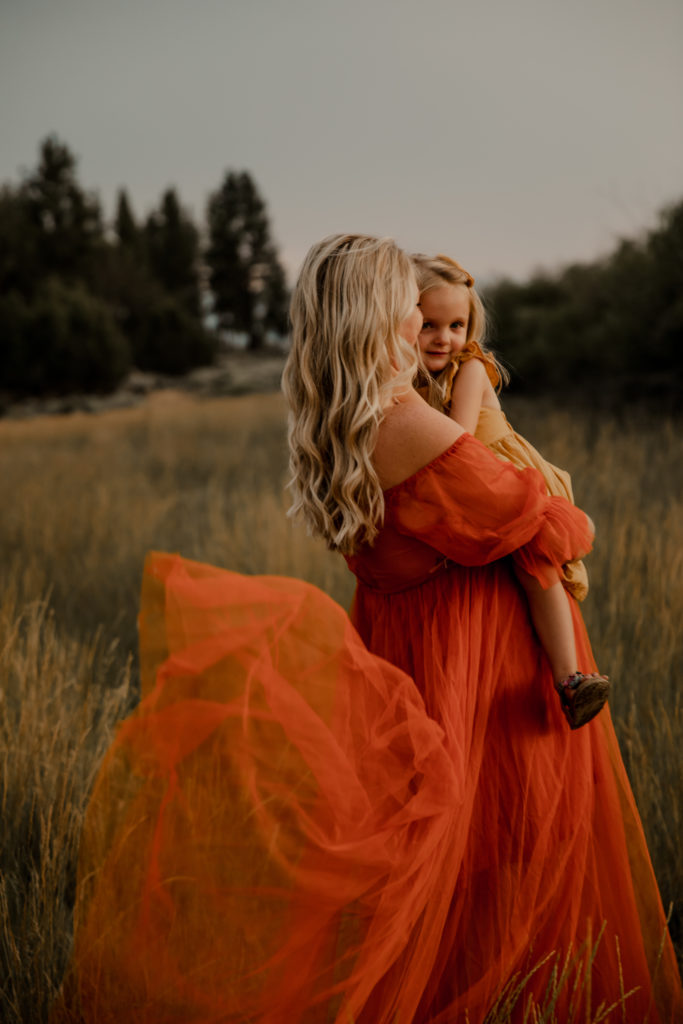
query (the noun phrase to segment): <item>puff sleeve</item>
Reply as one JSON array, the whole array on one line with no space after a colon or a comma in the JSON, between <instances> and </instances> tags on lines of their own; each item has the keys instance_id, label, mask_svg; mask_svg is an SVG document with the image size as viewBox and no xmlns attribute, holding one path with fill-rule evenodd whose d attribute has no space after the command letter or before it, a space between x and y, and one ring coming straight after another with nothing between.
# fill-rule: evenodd
<instances>
[{"instance_id":1,"label":"puff sleeve","mask_svg":"<svg viewBox=\"0 0 683 1024\"><path fill-rule=\"evenodd\" d=\"M533 468L519 469L497 457L471 435L464 433L453 445L411 477L385 493L387 515L398 532L415 537L434 548L451 561L467 566L484 565L509 555L546 587L555 581L557 572L565 562L586 554L592 543L592 531L586 514L562 497L549 497L542 475Z\"/></svg>"}]
</instances>

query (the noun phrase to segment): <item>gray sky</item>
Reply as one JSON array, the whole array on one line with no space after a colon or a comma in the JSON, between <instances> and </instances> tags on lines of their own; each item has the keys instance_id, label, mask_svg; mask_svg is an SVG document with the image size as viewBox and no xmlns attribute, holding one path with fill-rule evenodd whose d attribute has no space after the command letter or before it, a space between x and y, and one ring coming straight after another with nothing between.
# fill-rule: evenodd
<instances>
[{"instance_id":1,"label":"gray sky","mask_svg":"<svg viewBox=\"0 0 683 1024\"><path fill-rule=\"evenodd\" d=\"M391 235L410 250L445 251L460 260L481 280L501 273L522 277L538 267L592 258L610 250L616 239L653 225L659 208L683 197L683 2L677 0L418 0L19 0L0 0L0 180L13 180L36 163L38 142L52 130L77 154L81 183L98 191L110 216L117 187L127 185L137 216L147 213L170 184L198 219L227 169L249 169L267 201L275 238L292 277L311 243L336 230Z\"/></svg>"}]
</instances>

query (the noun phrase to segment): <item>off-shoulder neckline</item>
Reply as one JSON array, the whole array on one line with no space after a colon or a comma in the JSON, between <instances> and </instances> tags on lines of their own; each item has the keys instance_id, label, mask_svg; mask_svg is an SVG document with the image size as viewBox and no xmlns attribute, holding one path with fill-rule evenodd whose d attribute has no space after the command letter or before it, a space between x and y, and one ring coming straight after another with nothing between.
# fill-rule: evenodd
<instances>
[{"instance_id":1,"label":"off-shoulder neckline","mask_svg":"<svg viewBox=\"0 0 683 1024\"><path fill-rule=\"evenodd\" d=\"M451 445L413 473L407 477L390 487L383 490L384 499L391 496L406 485L411 483L425 473L430 471L456 451L465 438L472 437L472 435L466 431L462 432Z\"/></svg>"}]
</instances>

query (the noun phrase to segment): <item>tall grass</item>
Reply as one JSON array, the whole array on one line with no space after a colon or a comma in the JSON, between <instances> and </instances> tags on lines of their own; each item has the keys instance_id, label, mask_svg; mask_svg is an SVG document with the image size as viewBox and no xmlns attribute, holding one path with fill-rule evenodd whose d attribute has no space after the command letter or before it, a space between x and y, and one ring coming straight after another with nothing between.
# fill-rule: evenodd
<instances>
[{"instance_id":1,"label":"tall grass","mask_svg":"<svg viewBox=\"0 0 683 1024\"><path fill-rule=\"evenodd\" d=\"M3 828L0 838L0 1019L9 1023L43 1021L69 955L76 849L88 791L114 724L136 700L135 625L142 560L148 548L164 549L245 572L283 573L308 579L348 606L354 585L343 561L286 519L284 405L278 395L199 402L168 392L134 410L0 423L0 564L2 575L0 606L0 776ZM577 501L593 516L598 528L596 550L588 562L592 588L584 609L599 665L614 678L613 712L666 906L681 895L683 876L682 712L677 691L683 659L679 624L683 607L682 439L672 421L633 422L599 418L578 424L570 412L519 402L509 409L513 422L553 460L573 472ZM679 907L671 921L675 938L682 936Z\"/></svg>"}]
</instances>

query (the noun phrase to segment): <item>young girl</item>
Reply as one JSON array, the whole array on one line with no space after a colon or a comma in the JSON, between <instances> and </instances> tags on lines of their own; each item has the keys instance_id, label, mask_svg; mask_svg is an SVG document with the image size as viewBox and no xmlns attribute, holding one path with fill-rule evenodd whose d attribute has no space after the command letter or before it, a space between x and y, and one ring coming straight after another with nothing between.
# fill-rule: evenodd
<instances>
[{"instance_id":1,"label":"young girl","mask_svg":"<svg viewBox=\"0 0 683 1024\"><path fill-rule=\"evenodd\" d=\"M543 474L549 493L573 499L569 475L546 461L526 440L512 430L503 413L496 393L508 378L507 372L482 345L485 329L485 314L481 300L475 290L473 277L451 258L441 255L433 259L420 255L414 257L423 317L419 346L425 367L438 387L426 389L449 416L501 456L519 467L533 466ZM545 589L515 561L516 574L528 598L532 620L551 667L564 714L571 728L575 729L591 720L602 708L608 697L609 682L606 676L579 673L570 605L567 593L582 601L588 592L587 573L581 560L566 563L561 581L550 566Z\"/></svg>"}]
</instances>

